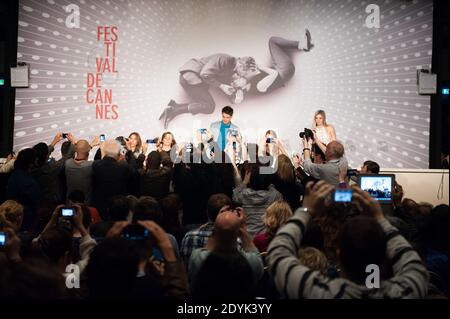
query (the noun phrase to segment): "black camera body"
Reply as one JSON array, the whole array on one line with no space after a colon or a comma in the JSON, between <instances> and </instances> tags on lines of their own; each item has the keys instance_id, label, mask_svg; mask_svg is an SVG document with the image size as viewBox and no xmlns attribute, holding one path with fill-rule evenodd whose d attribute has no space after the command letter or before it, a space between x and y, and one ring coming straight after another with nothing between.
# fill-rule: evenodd
<instances>
[{"instance_id":1,"label":"black camera body","mask_svg":"<svg viewBox=\"0 0 450 319\"><path fill-rule=\"evenodd\" d=\"M308 139L312 139L314 135L313 131L311 129L305 128L304 127L304 131L299 133L299 137L302 139L304 138Z\"/></svg>"},{"instance_id":2,"label":"black camera body","mask_svg":"<svg viewBox=\"0 0 450 319\"><path fill-rule=\"evenodd\" d=\"M147 139L146 143L149 144L157 144L158 140L158 137L151 139Z\"/></svg>"}]
</instances>

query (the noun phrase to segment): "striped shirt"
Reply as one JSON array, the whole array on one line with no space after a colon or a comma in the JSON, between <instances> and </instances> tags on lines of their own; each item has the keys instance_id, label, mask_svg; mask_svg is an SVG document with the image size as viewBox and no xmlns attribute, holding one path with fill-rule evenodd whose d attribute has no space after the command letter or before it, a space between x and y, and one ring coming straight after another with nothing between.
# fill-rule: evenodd
<instances>
[{"instance_id":1,"label":"striped shirt","mask_svg":"<svg viewBox=\"0 0 450 319\"><path fill-rule=\"evenodd\" d=\"M293 217L279 230L269 246L267 259L269 266L269 270L281 295L291 299L306 298L317 299L321 298L336 299L351 298L355 299L368 298L423 298L427 295L428 283L428 273L418 254L413 250L411 246L387 220L379 222L387 237L387 250L386 254L392 265L394 276L388 280L381 281L379 289L371 289L344 278L329 278L322 275L317 271L313 271L301 264L297 257L297 252L310 217L308 213L297 210Z\"/></svg>"}]
</instances>

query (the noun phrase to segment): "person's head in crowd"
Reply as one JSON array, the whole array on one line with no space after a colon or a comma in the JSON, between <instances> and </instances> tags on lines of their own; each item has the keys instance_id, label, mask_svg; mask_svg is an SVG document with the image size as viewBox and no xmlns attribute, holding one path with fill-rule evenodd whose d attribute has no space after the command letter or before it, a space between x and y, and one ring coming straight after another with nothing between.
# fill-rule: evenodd
<instances>
[{"instance_id":1,"label":"person's head in crowd","mask_svg":"<svg viewBox=\"0 0 450 319\"><path fill-rule=\"evenodd\" d=\"M128 198L122 195L118 195L113 197L109 200L108 210L107 208L108 214L108 215L111 221L123 221L127 220L129 214L130 208L129 202Z\"/></svg>"},{"instance_id":2,"label":"person's head in crowd","mask_svg":"<svg viewBox=\"0 0 450 319\"><path fill-rule=\"evenodd\" d=\"M338 203L333 203L329 208L327 212L320 215L316 217L317 224L320 228L321 233L323 237L323 250L331 264L338 264L339 262L338 258L339 244L339 235L342 228L346 221L349 214L349 209L345 206Z\"/></svg>"},{"instance_id":3,"label":"person's head in crowd","mask_svg":"<svg viewBox=\"0 0 450 319\"><path fill-rule=\"evenodd\" d=\"M34 166L36 159L36 153L34 149L29 148L27 149L21 150L18 154L16 159L14 163L14 168L18 170L29 171Z\"/></svg>"},{"instance_id":4,"label":"person's head in crowd","mask_svg":"<svg viewBox=\"0 0 450 319\"><path fill-rule=\"evenodd\" d=\"M280 181L287 183L291 183L295 182L295 169L293 165L291 160L286 155L282 154L281 153L278 157L278 161L277 170L276 174Z\"/></svg>"},{"instance_id":5,"label":"person's head in crowd","mask_svg":"<svg viewBox=\"0 0 450 319\"><path fill-rule=\"evenodd\" d=\"M369 160L364 162L362 167L361 168L360 173L363 174L379 174L380 170L380 168L379 164L373 161L372 161Z\"/></svg>"},{"instance_id":6,"label":"person's head in crowd","mask_svg":"<svg viewBox=\"0 0 450 319\"><path fill-rule=\"evenodd\" d=\"M326 149L325 156L327 161L338 159L340 159L344 154L344 147L340 142L336 141L331 141L333 142L328 143L326 147Z\"/></svg>"},{"instance_id":7,"label":"person's head in crowd","mask_svg":"<svg viewBox=\"0 0 450 319\"><path fill-rule=\"evenodd\" d=\"M254 278L251 268L244 256L237 252L229 254L225 254L218 252L212 252L206 259L199 271L193 283L192 294L192 298L221 300L226 299L247 299L254 298L256 293Z\"/></svg>"},{"instance_id":8,"label":"person's head in crowd","mask_svg":"<svg viewBox=\"0 0 450 319\"><path fill-rule=\"evenodd\" d=\"M233 110L230 106L225 106L222 110L222 120L223 124L227 125L230 124L233 116L234 111Z\"/></svg>"},{"instance_id":9,"label":"person's head in crowd","mask_svg":"<svg viewBox=\"0 0 450 319\"><path fill-rule=\"evenodd\" d=\"M139 199L136 196L132 195L127 195L126 197L128 201L129 209L130 212L134 212L134 209L136 205L137 204Z\"/></svg>"},{"instance_id":10,"label":"person's head in crowd","mask_svg":"<svg viewBox=\"0 0 450 319\"><path fill-rule=\"evenodd\" d=\"M61 154L63 159L67 159L74 158L75 154L75 148L73 144L69 141L64 141L61 146Z\"/></svg>"},{"instance_id":11,"label":"person's head in crowd","mask_svg":"<svg viewBox=\"0 0 450 319\"><path fill-rule=\"evenodd\" d=\"M233 205L232 201L228 195L221 193L217 193L219 194L214 194L209 197L207 204L207 216L209 221L214 223L217 217L221 210L225 207L229 208Z\"/></svg>"},{"instance_id":12,"label":"person's head in crowd","mask_svg":"<svg viewBox=\"0 0 450 319\"><path fill-rule=\"evenodd\" d=\"M84 160L88 159L90 150L91 150L91 147L88 141L84 140L78 140L76 144L75 143L75 148L74 148L76 156L76 159L80 160Z\"/></svg>"},{"instance_id":13,"label":"person's head in crowd","mask_svg":"<svg viewBox=\"0 0 450 319\"><path fill-rule=\"evenodd\" d=\"M180 211L182 208L182 204L180 196L176 194L170 194L160 200L161 211L162 209L163 224L163 228L167 230L173 227L179 227L181 224Z\"/></svg>"},{"instance_id":14,"label":"person's head in crowd","mask_svg":"<svg viewBox=\"0 0 450 319\"><path fill-rule=\"evenodd\" d=\"M326 127L328 125L326 119L326 114L324 110L317 110L314 115L313 124L313 129L317 128L316 127L324 126Z\"/></svg>"},{"instance_id":15,"label":"person's head in crowd","mask_svg":"<svg viewBox=\"0 0 450 319\"><path fill-rule=\"evenodd\" d=\"M306 247L313 247L319 249L320 251L324 251L324 236L322 232L322 230L319 224L316 220L312 219L309 223L302 240L302 245Z\"/></svg>"},{"instance_id":16,"label":"person's head in crowd","mask_svg":"<svg viewBox=\"0 0 450 319\"><path fill-rule=\"evenodd\" d=\"M24 211L24 207L19 203L13 200L8 200L0 205L0 227L2 225L11 227L16 233L21 229L23 218Z\"/></svg>"},{"instance_id":17,"label":"person's head in crowd","mask_svg":"<svg viewBox=\"0 0 450 319\"><path fill-rule=\"evenodd\" d=\"M140 259L139 252L134 242L120 237L106 238L96 246L90 256L89 262L85 270L89 290L90 298L108 298L129 297L135 282L137 272Z\"/></svg>"},{"instance_id":18,"label":"person's head in crowd","mask_svg":"<svg viewBox=\"0 0 450 319\"><path fill-rule=\"evenodd\" d=\"M48 260L48 262L56 266L61 272L65 272L65 267L72 262L72 235L66 228L55 226L48 229L41 234L38 238L37 242L33 246L33 253L38 256L41 256Z\"/></svg>"},{"instance_id":19,"label":"person's head in crowd","mask_svg":"<svg viewBox=\"0 0 450 319\"><path fill-rule=\"evenodd\" d=\"M268 234L269 238L273 238L279 228L285 224L289 218L293 217L293 213L288 203L284 201L276 201L270 205L266 210L262 218Z\"/></svg>"},{"instance_id":20,"label":"person's head in crowd","mask_svg":"<svg viewBox=\"0 0 450 319\"><path fill-rule=\"evenodd\" d=\"M422 237L422 241L425 246L429 249L439 252L448 256L449 232L448 233L449 221L449 206L442 204L433 208L429 214L421 216L418 222L420 229Z\"/></svg>"},{"instance_id":21,"label":"person's head in crowd","mask_svg":"<svg viewBox=\"0 0 450 319\"><path fill-rule=\"evenodd\" d=\"M247 165L243 165L241 175L244 180L246 174L250 174L250 180L248 185L246 186L254 190L267 190L272 181L271 179L271 175L267 174L261 174L260 171L260 165L256 163L248 163Z\"/></svg>"},{"instance_id":22,"label":"person's head in crowd","mask_svg":"<svg viewBox=\"0 0 450 319\"><path fill-rule=\"evenodd\" d=\"M404 211L410 215L415 216L417 212L417 208L418 206L417 202L412 199L408 198L404 198L401 203L401 207L402 207Z\"/></svg>"},{"instance_id":23,"label":"person's head in crowd","mask_svg":"<svg viewBox=\"0 0 450 319\"><path fill-rule=\"evenodd\" d=\"M160 225L162 224L162 212L159 204L157 200L152 197L148 196L142 196L138 201L134 208L133 218L133 222L149 220L153 221Z\"/></svg>"},{"instance_id":24,"label":"person's head in crowd","mask_svg":"<svg viewBox=\"0 0 450 319\"><path fill-rule=\"evenodd\" d=\"M142 140L140 134L136 132L132 132L129 136L129 140L132 153L133 152L140 152L142 148Z\"/></svg>"},{"instance_id":25,"label":"person's head in crowd","mask_svg":"<svg viewBox=\"0 0 450 319\"><path fill-rule=\"evenodd\" d=\"M366 266L372 264L381 266L385 263L387 243L387 238L381 226L374 218L367 216L361 215L347 219L339 235L339 260L343 276L356 283L364 285L367 277Z\"/></svg>"},{"instance_id":26,"label":"person's head in crowd","mask_svg":"<svg viewBox=\"0 0 450 319\"><path fill-rule=\"evenodd\" d=\"M68 203L69 205L78 204L84 204L85 202L85 195L83 191L79 190L72 190L68 195L67 200L68 198Z\"/></svg>"},{"instance_id":27,"label":"person's head in crowd","mask_svg":"<svg viewBox=\"0 0 450 319\"><path fill-rule=\"evenodd\" d=\"M325 275L328 266L328 262L326 257L324 253L318 249L314 247L301 247L298 253L298 257L302 265L306 266L312 270L318 271Z\"/></svg>"},{"instance_id":28,"label":"person's head in crowd","mask_svg":"<svg viewBox=\"0 0 450 319\"><path fill-rule=\"evenodd\" d=\"M158 170L161 166L161 153L157 151L153 151L147 156L146 169L149 170Z\"/></svg>"},{"instance_id":29,"label":"person's head in crowd","mask_svg":"<svg viewBox=\"0 0 450 319\"><path fill-rule=\"evenodd\" d=\"M161 139L160 141L162 150L166 151L170 151L175 144L176 146L176 142L174 136L171 132L164 132L162 135Z\"/></svg>"},{"instance_id":30,"label":"person's head in crowd","mask_svg":"<svg viewBox=\"0 0 450 319\"><path fill-rule=\"evenodd\" d=\"M173 163L170 157L170 156L165 153L161 153L161 161L162 167L168 168L172 168L173 167Z\"/></svg>"},{"instance_id":31,"label":"person's head in crowd","mask_svg":"<svg viewBox=\"0 0 450 319\"><path fill-rule=\"evenodd\" d=\"M40 167L47 163L49 158L48 146L44 143L38 143L32 148L35 150L36 154L36 163L35 161L36 167Z\"/></svg>"},{"instance_id":32,"label":"person's head in crowd","mask_svg":"<svg viewBox=\"0 0 450 319\"><path fill-rule=\"evenodd\" d=\"M120 155L121 147L119 143L117 141L113 140L106 140L102 145L103 152L105 157L109 157L118 160Z\"/></svg>"},{"instance_id":33,"label":"person's head in crowd","mask_svg":"<svg viewBox=\"0 0 450 319\"><path fill-rule=\"evenodd\" d=\"M65 278L61 275L61 271L42 258L27 258L26 262L17 263L14 267L9 267L0 271L0 281L1 275L5 275L4 284L4 289L0 289L0 298L19 300L48 299L48 300L63 299L69 298L65 282Z\"/></svg>"},{"instance_id":34,"label":"person's head in crowd","mask_svg":"<svg viewBox=\"0 0 450 319\"><path fill-rule=\"evenodd\" d=\"M68 206L79 205L81 208L83 213L82 218L82 222L84 227L87 229L91 226L92 220L91 214L89 208L85 203L85 195L83 191L77 190L73 190L68 194L67 199L67 204Z\"/></svg>"},{"instance_id":35,"label":"person's head in crowd","mask_svg":"<svg viewBox=\"0 0 450 319\"><path fill-rule=\"evenodd\" d=\"M426 215L430 214L433 208L433 206L431 203L423 202L419 202L417 207L416 209L417 215Z\"/></svg>"},{"instance_id":36,"label":"person's head in crowd","mask_svg":"<svg viewBox=\"0 0 450 319\"><path fill-rule=\"evenodd\" d=\"M214 223L213 235L215 242L214 251L228 253L236 251L237 247L237 240L242 222L238 215L230 210L226 210L218 214Z\"/></svg>"}]
</instances>

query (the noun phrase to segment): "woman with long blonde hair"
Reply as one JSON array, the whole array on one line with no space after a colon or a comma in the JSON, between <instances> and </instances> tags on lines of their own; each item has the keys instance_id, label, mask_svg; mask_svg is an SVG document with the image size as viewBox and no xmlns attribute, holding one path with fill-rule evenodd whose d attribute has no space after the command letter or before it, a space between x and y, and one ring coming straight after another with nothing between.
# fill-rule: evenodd
<instances>
[{"instance_id":1,"label":"woman with long blonde hair","mask_svg":"<svg viewBox=\"0 0 450 319\"><path fill-rule=\"evenodd\" d=\"M293 216L293 212L290 207L289 204L284 201L274 201L271 205L267 207L266 211L262 217L263 223L266 229L266 232L256 235L254 239L254 243L260 252L266 252L270 242L274 237L278 229L286 223L288 219Z\"/></svg>"},{"instance_id":2,"label":"woman with long blonde hair","mask_svg":"<svg viewBox=\"0 0 450 319\"><path fill-rule=\"evenodd\" d=\"M325 158L325 153L327 144L331 142L336 140L336 136L335 129L333 125L327 123L325 110L319 110L315 112L313 121L312 130L314 134L313 148L314 158L314 163L320 163L324 162Z\"/></svg>"}]
</instances>

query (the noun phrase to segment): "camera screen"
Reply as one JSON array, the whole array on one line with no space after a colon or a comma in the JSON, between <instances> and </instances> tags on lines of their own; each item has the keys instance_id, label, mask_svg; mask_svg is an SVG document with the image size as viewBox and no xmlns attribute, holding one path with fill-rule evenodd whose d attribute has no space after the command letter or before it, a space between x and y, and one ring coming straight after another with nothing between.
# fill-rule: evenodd
<instances>
[{"instance_id":1,"label":"camera screen","mask_svg":"<svg viewBox=\"0 0 450 319\"><path fill-rule=\"evenodd\" d=\"M148 238L149 238L149 231L145 228L139 225L137 225L133 224L126 227L124 229L122 233L122 236L127 239L132 240L144 240Z\"/></svg>"},{"instance_id":2,"label":"camera screen","mask_svg":"<svg viewBox=\"0 0 450 319\"><path fill-rule=\"evenodd\" d=\"M352 190L336 190L334 194L334 201L337 202L342 202L344 203L353 201L352 200Z\"/></svg>"},{"instance_id":3,"label":"camera screen","mask_svg":"<svg viewBox=\"0 0 450 319\"><path fill-rule=\"evenodd\" d=\"M2 247L6 245L6 234L2 232L0 232L0 247Z\"/></svg>"},{"instance_id":4,"label":"camera screen","mask_svg":"<svg viewBox=\"0 0 450 319\"><path fill-rule=\"evenodd\" d=\"M100 141L103 142L104 142L106 138L104 134L103 134L101 135L100 136Z\"/></svg>"},{"instance_id":5,"label":"camera screen","mask_svg":"<svg viewBox=\"0 0 450 319\"><path fill-rule=\"evenodd\" d=\"M373 175L371 176L360 176L360 185L361 189L367 192L374 198L379 201L384 202L392 202L392 191L394 175Z\"/></svg>"},{"instance_id":6,"label":"camera screen","mask_svg":"<svg viewBox=\"0 0 450 319\"><path fill-rule=\"evenodd\" d=\"M73 217L74 215L74 210L71 208L62 208L61 213L62 216L65 217Z\"/></svg>"}]
</instances>

